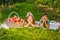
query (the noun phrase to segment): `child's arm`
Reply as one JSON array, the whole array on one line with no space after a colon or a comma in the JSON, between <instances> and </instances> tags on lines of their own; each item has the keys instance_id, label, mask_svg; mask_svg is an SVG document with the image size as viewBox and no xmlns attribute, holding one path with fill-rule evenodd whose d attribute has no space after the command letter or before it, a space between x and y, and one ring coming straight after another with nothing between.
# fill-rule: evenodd
<instances>
[{"instance_id":1,"label":"child's arm","mask_svg":"<svg viewBox=\"0 0 60 40\"><path fill-rule=\"evenodd\" d=\"M45 25L48 30L49 27L49 23L48 25L45 21Z\"/></svg>"},{"instance_id":2,"label":"child's arm","mask_svg":"<svg viewBox=\"0 0 60 40\"><path fill-rule=\"evenodd\" d=\"M34 28L35 26L35 24L31 23L30 23Z\"/></svg>"},{"instance_id":3,"label":"child's arm","mask_svg":"<svg viewBox=\"0 0 60 40\"><path fill-rule=\"evenodd\" d=\"M24 23L24 27L28 27L29 25L29 23Z\"/></svg>"},{"instance_id":4,"label":"child's arm","mask_svg":"<svg viewBox=\"0 0 60 40\"><path fill-rule=\"evenodd\" d=\"M41 23L40 24L41 29L43 27L45 22L44 21Z\"/></svg>"}]
</instances>

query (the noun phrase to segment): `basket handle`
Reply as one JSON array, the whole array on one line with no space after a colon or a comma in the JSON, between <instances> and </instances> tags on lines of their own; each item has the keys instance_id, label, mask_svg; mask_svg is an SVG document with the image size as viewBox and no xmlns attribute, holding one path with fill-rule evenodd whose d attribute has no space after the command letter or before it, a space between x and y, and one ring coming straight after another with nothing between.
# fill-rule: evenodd
<instances>
[{"instance_id":1,"label":"basket handle","mask_svg":"<svg viewBox=\"0 0 60 40\"><path fill-rule=\"evenodd\" d=\"M15 14L19 17L18 13L13 11L13 12L10 13L8 17L9 19L11 15L14 14Z\"/></svg>"}]
</instances>

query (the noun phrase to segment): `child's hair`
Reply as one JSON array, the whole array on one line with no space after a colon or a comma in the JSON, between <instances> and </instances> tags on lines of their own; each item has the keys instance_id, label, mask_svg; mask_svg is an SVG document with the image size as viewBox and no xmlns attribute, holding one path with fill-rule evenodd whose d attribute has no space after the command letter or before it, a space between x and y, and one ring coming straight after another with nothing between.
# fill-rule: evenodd
<instances>
[{"instance_id":1,"label":"child's hair","mask_svg":"<svg viewBox=\"0 0 60 40\"><path fill-rule=\"evenodd\" d=\"M47 15L48 17L47 13L43 13L43 15L41 16L43 16Z\"/></svg>"},{"instance_id":2,"label":"child's hair","mask_svg":"<svg viewBox=\"0 0 60 40\"><path fill-rule=\"evenodd\" d=\"M31 12L28 12L26 18L25 17L25 22L29 23L27 21L27 19L30 15L33 19L33 22L31 23L35 24L34 16L33 16Z\"/></svg>"}]
</instances>

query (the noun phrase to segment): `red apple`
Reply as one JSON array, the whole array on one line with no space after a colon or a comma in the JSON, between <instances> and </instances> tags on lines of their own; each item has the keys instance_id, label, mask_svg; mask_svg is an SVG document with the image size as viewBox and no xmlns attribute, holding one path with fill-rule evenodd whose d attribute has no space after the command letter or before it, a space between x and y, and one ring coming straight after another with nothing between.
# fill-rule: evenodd
<instances>
[{"instance_id":1,"label":"red apple","mask_svg":"<svg viewBox=\"0 0 60 40\"><path fill-rule=\"evenodd\" d=\"M17 19L18 17L16 15L12 18L14 19Z\"/></svg>"},{"instance_id":2,"label":"red apple","mask_svg":"<svg viewBox=\"0 0 60 40\"><path fill-rule=\"evenodd\" d=\"M13 22L16 22L17 20L16 21L17 17L15 16L12 18Z\"/></svg>"},{"instance_id":3,"label":"red apple","mask_svg":"<svg viewBox=\"0 0 60 40\"><path fill-rule=\"evenodd\" d=\"M60 26L57 27L60 28Z\"/></svg>"},{"instance_id":4,"label":"red apple","mask_svg":"<svg viewBox=\"0 0 60 40\"><path fill-rule=\"evenodd\" d=\"M20 18L16 19L18 21L16 22L20 24L22 22Z\"/></svg>"},{"instance_id":5,"label":"red apple","mask_svg":"<svg viewBox=\"0 0 60 40\"><path fill-rule=\"evenodd\" d=\"M16 19L19 24L21 20L20 19L20 18L18 18Z\"/></svg>"}]
</instances>

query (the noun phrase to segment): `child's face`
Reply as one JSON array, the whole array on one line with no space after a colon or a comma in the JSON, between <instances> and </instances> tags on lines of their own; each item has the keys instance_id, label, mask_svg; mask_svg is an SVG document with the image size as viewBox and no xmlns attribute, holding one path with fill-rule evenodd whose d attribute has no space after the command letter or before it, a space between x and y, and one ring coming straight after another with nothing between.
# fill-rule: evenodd
<instances>
[{"instance_id":1,"label":"child's face","mask_svg":"<svg viewBox=\"0 0 60 40\"><path fill-rule=\"evenodd\" d=\"M29 16L27 19L28 22L33 22L33 20L32 16Z\"/></svg>"},{"instance_id":2,"label":"child's face","mask_svg":"<svg viewBox=\"0 0 60 40\"><path fill-rule=\"evenodd\" d=\"M43 15L45 16L42 16L42 20L48 20L48 19L47 15Z\"/></svg>"}]
</instances>

